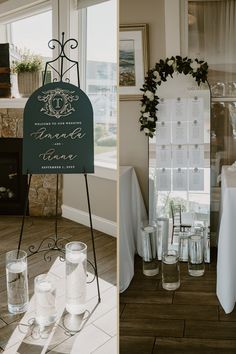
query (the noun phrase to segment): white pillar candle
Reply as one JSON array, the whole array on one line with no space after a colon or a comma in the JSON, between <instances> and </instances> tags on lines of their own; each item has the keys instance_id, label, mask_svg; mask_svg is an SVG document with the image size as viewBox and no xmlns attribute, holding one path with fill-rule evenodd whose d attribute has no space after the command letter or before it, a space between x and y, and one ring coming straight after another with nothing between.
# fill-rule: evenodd
<instances>
[{"instance_id":1,"label":"white pillar candle","mask_svg":"<svg viewBox=\"0 0 236 354\"><path fill-rule=\"evenodd\" d=\"M73 242L68 244L69 245L66 249L66 309L69 313L74 314L80 314L84 312L86 308L86 289L87 267L87 259L86 248L79 245L83 245L85 244ZM73 250L73 247L75 247L78 246L78 250ZM68 249L70 246L71 243L72 250Z\"/></svg>"},{"instance_id":2,"label":"white pillar candle","mask_svg":"<svg viewBox=\"0 0 236 354\"><path fill-rule=\"evenodd\" d=\"M52 281L47 274L42 274L35 278L35 296L36 318L36 322L40 325L45 326L49 325L55 321L56 317L56 306L55 308L56 292L55 287Z\"/></svg>"}]
</instances>

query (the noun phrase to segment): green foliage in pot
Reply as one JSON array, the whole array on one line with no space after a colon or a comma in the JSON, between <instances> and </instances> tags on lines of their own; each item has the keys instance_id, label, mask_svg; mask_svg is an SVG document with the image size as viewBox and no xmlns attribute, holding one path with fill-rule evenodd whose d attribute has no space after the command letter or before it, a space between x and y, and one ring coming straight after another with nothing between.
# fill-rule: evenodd
<instances>
[{"instance_id":1,"label":"green foliage in pot","mask_svg":"<svg viewBox=\"0 0 236 354\"><path fill-rule=\"evenodd\" d=\"M41 70L42 68L42 58L38 55L36 55L28 53L24 53L22 56L21 60L17 61L13 61L12 69L13 73L33 72L36 72Z\"/></svg>"}]
</instances>

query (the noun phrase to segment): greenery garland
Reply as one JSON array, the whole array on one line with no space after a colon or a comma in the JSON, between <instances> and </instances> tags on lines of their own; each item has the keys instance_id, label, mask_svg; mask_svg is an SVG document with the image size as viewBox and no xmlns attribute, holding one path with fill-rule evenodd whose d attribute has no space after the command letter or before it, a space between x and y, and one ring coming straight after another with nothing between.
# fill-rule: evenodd
<instances>
[{"instance_id":1,"label":"greenery garland","mask_svg":"<svg viewBox=\"0 0 236 354\"><path fill-rule=\"evenodd\" d=\"M145 132L145 136L146 135L152 138L154 135L156 128L157 115L156 114L157 110L157 106L159 102L159 98L156 94L157 87L160 86L163 81L167 81L168 76L173 77L173 72L182 73L186 75L191 74L195 79L199 86L207 81L208 67L208 63L201 60L195 59L194 60L187 57L183 58L180 56L172 57L165 60L161 60L157 63L156 63L154 68L149 70L145 78L145 82L141 91L143 91L141 114L139 121L141 124L140 130Z\"/></svg>"}]
</instances>

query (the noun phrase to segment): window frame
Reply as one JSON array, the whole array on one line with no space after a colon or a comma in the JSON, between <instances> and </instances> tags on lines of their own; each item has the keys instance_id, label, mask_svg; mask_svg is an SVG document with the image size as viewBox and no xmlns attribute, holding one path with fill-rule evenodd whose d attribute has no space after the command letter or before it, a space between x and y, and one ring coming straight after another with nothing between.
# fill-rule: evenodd
<instances>
[{"instance_id":1,"label":"window frame","mask_svg":"<svg viewBox=\"0 0 236 354\"><path fill-rule=\"evenodd\" d=\"M3 26L5 35L3 36L5 41L9 41L11 44L11 26L9 22L15 21L39 14L52 9L52 27L53 38L56 38L61 31L66 29L70 36L75 36L82 45L79 52L80 85L82 89L85 89L86 81L86 40L87 18L87 12L86 8L80 9L78 11L78 4L74 1L70 0L65 3L65 1L61 2L61 0L21 0L20 4L18 0L11 0L13 1L0 4L0 27ZM108 164L101 162L95 160L95 173L91 176L113 180L117 180L117 160L115 164ZM10 99L6 99L0 99L0 108L23 108L26 102L26 99L18 98ZM96 5L108 0L86 0L82 3L88 6ZM76 21L72 21L76 13L78 22L76 27L73 23ZM59 11L60 6L63 6L63 10Z\"/></svg>"},{"instance_id":2,"label":"window frame","mask_svg":"<svg viewBox=\"0 0 236 354\"><path fill-rule=\"evenodd\" d=\"M84 0L84 6L87 2L87 6L82 8L78 8L79 29L78 34L78 39L79 43L82 43L79 54L80 79L80 88L86 92L86 76L87 62L86 58L87 54L87 9L88 6L93 6L98 4L110 0ZM100 161L95 159L95 176L108 179L115 180L117 179L117 164L111 164ZM118 157L118 150L116 144L116 152ZM118 98L117 96L116 102L118 102Z\"/></svg>"}]
</instances>

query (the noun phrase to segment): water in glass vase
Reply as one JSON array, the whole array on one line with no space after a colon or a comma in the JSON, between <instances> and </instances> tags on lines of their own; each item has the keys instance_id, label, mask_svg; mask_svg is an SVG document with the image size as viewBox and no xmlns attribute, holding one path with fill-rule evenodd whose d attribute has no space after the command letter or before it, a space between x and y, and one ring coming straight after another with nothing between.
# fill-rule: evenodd
<instances>
[{"instance_id":1,"label":"water in glass vase","mask_svg":"<svg viewBox=\"0 0 236 354\"><path fill-rule=\"evenodd\" d=\"M180 275L178 258L175 254L171 254L167 253L169 254L163 255L162 262L162 287L166 290L175 290L179 288L180 284Z\"/></svg>"},{"instance_id":2,"label":"water in glass vase","mask_svg":"<svg viewBox=\"0 0 236 354\"><path fill-rule=\"evenodd\" d=\"M13 262L7 264L6 269L7 282L8 304L8 308L9 312L14 314L18 313L22 313L27 310L28 302L28 292L27 269L27 264L19 262Z\"/></svg>"},{"instance_id":3,"label":"water in glass vase","mask_svg":"<svg viewBox=\"0 0 236 354\"><path fill-rule=\"evenodd\" d=\"M81 314L85 312L86 308L86 290L87 268L87 247L84 243L75 241L66 244L66 309L70 314L75 315Z\"/></svg>"},{"instance_id":4,"label":"water in glass vase","mask_svg":"<svg viewBox=\"0 0 236 354\"><path fill-rule=\"evenodd\" d=\"M204 275L205 269L205 267L204 262L200 263L191 263L191 261L189 261L188 266L188 271L191 276L200 276Z\"/></svg>"},{"instance_id":5,"label":"water in glass vase","mask_svg":"<svg viewBox=\"0 0 236 354\"><path fill-rule=\"evenodd\" d=\"M41 274L35 278L35 297L36 317L36 321L41 327L48 326L55 322L57 316L55 303L56 301L56 291L55 286L53 282L47 274Z\"/></svg>"}]
</instances>

